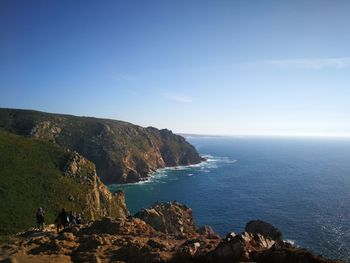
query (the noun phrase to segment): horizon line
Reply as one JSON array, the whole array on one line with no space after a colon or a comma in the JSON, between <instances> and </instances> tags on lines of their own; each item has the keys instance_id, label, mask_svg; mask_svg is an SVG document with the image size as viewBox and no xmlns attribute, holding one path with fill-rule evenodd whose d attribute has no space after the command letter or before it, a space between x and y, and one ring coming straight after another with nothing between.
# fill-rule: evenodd
<instances>
[{"instance_id":1,"label":"horizon line","mask_svg":"<svg viewBox=\"0 0 350 263\"><path fill-rule=\"evenodd\" d=\"M244 133L222 134L208 134L181 132L173 132L176 134L182 135L187 137L191 136L195 136L220 137L283 137L314 138L346 138L350 139L350 134L337 134L315 133L248 133L244 134Z\"/></svg>"}]
</instances>

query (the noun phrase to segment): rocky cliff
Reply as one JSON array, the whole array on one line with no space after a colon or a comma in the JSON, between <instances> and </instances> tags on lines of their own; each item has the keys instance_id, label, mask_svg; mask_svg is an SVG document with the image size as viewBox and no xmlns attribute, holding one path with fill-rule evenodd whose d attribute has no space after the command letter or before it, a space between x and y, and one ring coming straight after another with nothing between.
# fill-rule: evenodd
<instances>
[{"instance_id":1,"label":"rocky cliff","mask_svg":"<svg viewBox=\"0 0 350 263\"><path fill-rule=\"evenodd\" d=\"M158 168L169 166L186 165L200 163L202 159L192 145L191 145L182 137L174 134L170 131L165 129L161 130L151 127L145 128L125 122L113 120L45 113L34 111L10 109L0 109L0 128L17 134L45 140L52 142L62 147L76 151L96 164L97 173L104 184L136 182L145 179L154 171Z\"/></svg>"},{"instance_id":2,"label":"rocky cliff","mask_svg":"<svg viewBox=\"0 0 350 263\"><path fill-rule=\"evenodd\" d=\"M68 211L82 213L84 220L95 220L105 216L111 216L121 218L125 218L129 215L125 205L125 197L121 191L113 195L97 176L94 164L76 152L66 151L52 143L15 135L0 130L0 212L0 235L12 233L35 225L35 212L38 207L44 207L46 222L53 222L59 211L64 208Z\"/></svg>"},{"instance_id":3,"label":"rocky cliff","mask_svg":"<svg viewBox=\"0 0 350 263\"><path fill-rule=\"evenodd\" d=\"M106 186L101 182L96 173L95 165L76 152L74 152L69 154L68 160L64 168L64 176L71 178L83 186L87 187L85 198L85 204L83 208L82 213L87 220L95 220L105 216L112 216L118 218L125 218L130 215L126 207L124 193L121 191L117 191L116 193L112 194ZM71 198L74 202L74 197L72 194Z\"/></svg>"},{"instance_id":4,"label":"rocky cliff","mask_svg":"<svg viewBox=\"0 0 350 263\"><path fill-rule=\"evenodd\" d=\"M306 250L292 246L282 240L282 233L270 224L262 221L252 221L248 223L244 233L238 234L231 232L223 239L208 226L198 228L193 220L191 209L176 202L170 203L159 203L148 209L139 212L138 217L118 218L106 218L87 224L68 227L57 234L54 229L49 227L42 232L33 230L18 234L8 244L0 246L0 259L4 262L125 262L135 263L162 262L201 262L205 263L214 262L218 263L241 262L295 263L299 262L326 263L341 262L326 259L315 255Z\"/></svg>"}]
</instances>

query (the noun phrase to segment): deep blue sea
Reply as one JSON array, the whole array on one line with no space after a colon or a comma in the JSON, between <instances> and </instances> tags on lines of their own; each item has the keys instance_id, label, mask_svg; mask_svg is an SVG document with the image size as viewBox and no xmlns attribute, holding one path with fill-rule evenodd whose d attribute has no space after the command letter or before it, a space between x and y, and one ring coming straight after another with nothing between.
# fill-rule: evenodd
<instances>
[{"instance_id":1,"label":"deep blue sea","mask_svg":"<svg viewBox=\"0 0 350 263\"><path fill-rule=\"evenodd\" d=\"M276 138L232 137L188 137L188 141L194 145L201 155L206 157L207 161L199 165L159 170L149 181L135 184L111 186L111 190L122 189L126 192L127 204L133 214L143 207L148 207L156 201L169 201L176 200L185 204L192 208L197 225L210 225L222 236L231 231L242 232L247 222L254 219L260 219L271 223L282 231L284 237L299 246L311 249L314 253L329 257L350 261L350 139Z\"/></svg>"}]
</instances>

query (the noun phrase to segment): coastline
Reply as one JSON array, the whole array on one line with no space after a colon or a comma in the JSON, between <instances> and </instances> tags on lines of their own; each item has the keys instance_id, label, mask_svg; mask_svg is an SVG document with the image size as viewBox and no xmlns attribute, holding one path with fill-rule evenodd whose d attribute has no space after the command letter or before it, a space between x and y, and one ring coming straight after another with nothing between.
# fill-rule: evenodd
<instances>
[{"instance_id":1,"label":"coastline","mask_svg":"<svg viewBox=\"0 0 350 263\"><path fill-rule=\"evenodd\" d=\"M126 186L143 184L151 182L156 177L162 172L178 170L183 170L194 167L200 167L209 162L210 162L210 157L212 157L212 155L202 154L199 156L205 160L195 164L184 165L172 166L168 166L161 168L159 168L154 171L150 172L147 176L147 177L141 179L140 181L127 183L117 184L109 184L105 185L109 188L112 193L113 193L118 190L117 187L122 187ZM116 189L115 190L111 190L111 187Z\"/></svg>"}]
</instances>

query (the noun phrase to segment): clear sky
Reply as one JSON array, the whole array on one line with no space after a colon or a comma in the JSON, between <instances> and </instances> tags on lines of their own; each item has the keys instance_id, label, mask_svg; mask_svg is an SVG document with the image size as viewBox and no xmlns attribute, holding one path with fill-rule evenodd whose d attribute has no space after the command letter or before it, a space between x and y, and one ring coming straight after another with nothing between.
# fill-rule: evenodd
<instances>
[{"instance_id":1,"label":"clear sky","mask_svg":"<svg viewBox=\"0 0 350 263\"><path fill-rule=\"evenodd\" d=\"M293 134L350 135L350 1L313 0L269 1L191 1L76 1L66 0L54 1L0 0L0 107L35 109L43 111L126 120L140 125L171 129L175 132L182 132L206 134Z\"/></svg>"}]
</instances>

